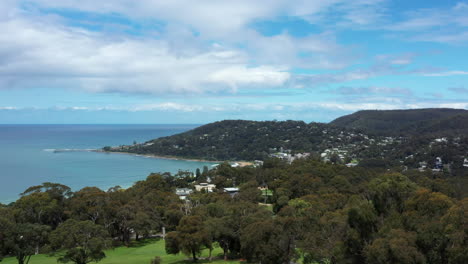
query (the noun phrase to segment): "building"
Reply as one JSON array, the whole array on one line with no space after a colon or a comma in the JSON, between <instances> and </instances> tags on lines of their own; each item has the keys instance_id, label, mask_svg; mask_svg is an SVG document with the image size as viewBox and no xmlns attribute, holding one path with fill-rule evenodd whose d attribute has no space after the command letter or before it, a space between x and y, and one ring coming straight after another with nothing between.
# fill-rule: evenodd
<instances>
[{"instance_id":1,"label":"building","mask_svg":"<svg viewBox=\"0 0 468 264\"><path fill-rule=\"evenodd\" d=\"M201 192L201 191L208 192L213 192L214 189L216 189L216 185L212 184L205 183L201 183L198 185L193 186L195 187L196 191Z\"/></svg>"},{"instance_id":2,"label":"building","mask_svg":"<svg viewBox=\"0 0 468 264\"><path fill-rule=\"evenodd\" d=\"M227 187L229 188L224 188L224 192L229 194L232 198L233 197L239 193L239 188L235 187Z\"/></svg>"},{"instance_id":3,"label":"building","mask_svg":"<svg viewBox=\"0 0 468 264\"><path fill-rule=\"evenodd\" d=\"M188 196L192 193L193 193L193 190L188 188L177 188L176 191L176 195L178 195L181 200L185 200L187 197Z\"/></svg>"},{"instance_id":4,"label":"building","mask_svg":"<svg viewBox=\"0 0 468 264\"><path fill-rule=\"evenodd\" d=\"M439 170L443 169L443 163L441 158L439 157L437 157L435 163L435 168L433 169L437 169Z\"/></svg>"}]
</instances>

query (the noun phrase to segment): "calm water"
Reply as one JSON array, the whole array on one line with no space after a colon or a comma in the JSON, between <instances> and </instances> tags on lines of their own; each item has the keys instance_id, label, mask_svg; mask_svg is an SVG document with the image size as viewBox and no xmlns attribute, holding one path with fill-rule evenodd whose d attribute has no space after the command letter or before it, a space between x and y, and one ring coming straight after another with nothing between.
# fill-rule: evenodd
<instances>
[{"instance_id":1,"label":"calm water","mask_svg":"<svg viewBox=\"0 0 468 264\"><path fill-rule=\"evenodd\" d=\"M176 172L180 169L194 171L212 163L159 159L128 155L87 152L69 152L55 153L50 149L94 149L109 145L131 144L135 141L140 142L159 137L171 135L192 129L196 125L0 125L0 202L6 203L16 200L19 194L27 188L47 181L61 183L69 186L74 190L87 186L96 186L105 190L110 187L118 185L126 188L138 180L145 179L150 172Z\"/></svg>"}]
</instances>

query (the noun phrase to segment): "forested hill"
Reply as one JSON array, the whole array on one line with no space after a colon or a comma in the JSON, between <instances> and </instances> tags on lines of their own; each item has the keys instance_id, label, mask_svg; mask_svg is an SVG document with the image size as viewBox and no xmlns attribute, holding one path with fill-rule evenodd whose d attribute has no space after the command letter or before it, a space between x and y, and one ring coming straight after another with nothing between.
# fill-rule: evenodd
<instances>
[{"instance_id":1,"label":"forested hill","mask_svg":"<svg viewBox=\"0 0 468 264\"><path fill-rule=\"evenodd\" d=\"M348 115L340 117L329 123L336 126L357 129L370 133L388 136L392 136L431 135L446 136L460 134L468 134L468 111L461 109L422 109L400 110L364 110Z\"/></svg>"},{"instance_id":2,"label":"forested hill","mask_svg":"<svg viewBox=\"0 0 468 264\"><path fill-rule=\"evenodd\" d=\"M131 145L114 147L104 147L105 151L121 152L213 160L264 160L270 157L279 157L292 161L296 153L308 153L312 156L336 163L346 164L358 161L360 166L386 167L401 166L409 168L416 168L427 165L428 170L435 168L436 158L442 158L442 164L453 172L457 169L468 172L468 111L448 109L424 109L422 110L362 111L336 120L329 124L321 123L307 123L300 121L263 121L227 120L208 124L180 134Z\"/></svg>"},{"instance_id":3,"label":"forested hill","mask_svg":"<svg viewBox=\"0 0 468 264\"><path fill-rule=\"evenodd\" d=\"M280 151L281 148L294 150L294 152L313 151L318 151L322 149L323 137L324 133L340 133L342 129L335 128L326 124L318 123L313 123L307 124L301 121L284 121L280 122L272 121L256 122L258 121L232 120L226 120L205 125L181 134L160 138L132 146L124 146L122 151L144 154L151 154L184 157L189 158L200 158L214 160L249 160L262 159L268 156L271 152Z\"/></svg>"}]
</instances>

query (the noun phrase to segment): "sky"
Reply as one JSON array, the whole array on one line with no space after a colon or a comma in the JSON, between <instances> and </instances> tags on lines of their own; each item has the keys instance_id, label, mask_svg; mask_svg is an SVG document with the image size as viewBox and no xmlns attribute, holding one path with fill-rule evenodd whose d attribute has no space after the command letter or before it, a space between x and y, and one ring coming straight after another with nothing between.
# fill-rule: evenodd
<instances>
[{"instance_id":1,"label":"sky","mask_svg":"<svg viewBox=\"0 0 468 264\"><path fill-rule=\"evenodd\" d=\"M307 122L328 122L340 116L360 110L377 109L449 108L468 109L468 1L434 0L255 0L99 0L0 0L0 124L43 123L56 124L157 123L161 124L180 123L200 124L227 119L274 120L303 120Z\"/></svg>"}]
</instances>

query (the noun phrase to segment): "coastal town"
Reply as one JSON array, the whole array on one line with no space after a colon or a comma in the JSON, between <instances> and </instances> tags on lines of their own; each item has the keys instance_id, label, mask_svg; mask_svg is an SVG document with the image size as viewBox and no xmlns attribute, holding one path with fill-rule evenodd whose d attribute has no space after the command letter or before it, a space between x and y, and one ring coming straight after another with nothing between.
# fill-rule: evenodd
<instances>
[{"instance_id":1,"label":"coastal town","mask_svg":"<svg viewBox=\"0 0 468 264\"><path fill-rule=\"evenodd\" d=\"M262 165L265 158L276 158L291 163L298 159L302 159L314 157L319 157L322 161L345 165L349 167L357 166L361 160L370 158L375 159L386 159L397 160L400 165L406 169L411 168L418 169L422 171L429 169L433 172L440 172L445 169L449 171L452 166L459 167L468 168L468 153L463 154L463 147L460 141L460 137L443 137L426 140L427 143L417 145L411 151L403 153L402 148L411 141L411 138L400 136L401 137L367 135L363 133L359 133L347 131L339 131L335 129L322 129L321 135L312 147L312 151L306 152L299 152L295 149L289 149L286 147L291 140L286 138L281 140L283 146L268 148L266 156L262 159L250 161L237 161L231 162L231 167L257 166ZM110 147L105 147L101 150L108 152L115 152L133 154L142 153L141 155L160 158L206 160L195 158L187 158L171 155L158 155L140 152L152 146L156 143L150 140L149 142L139 143L135 142L131 145L125 145ZM435 156L434 152L445 148L459 149L462 154L455 157L445 158L439 156ZM190 148L190 143L186 141L183 145L175 145L169 146L169 149L180 150ZM200 138L201 140L210 138L212 135L205 133ZM227 136L224 134L219 138L223 139ZM216 149L215 144L211 148Z\"/></svg>"}]
</instances>

